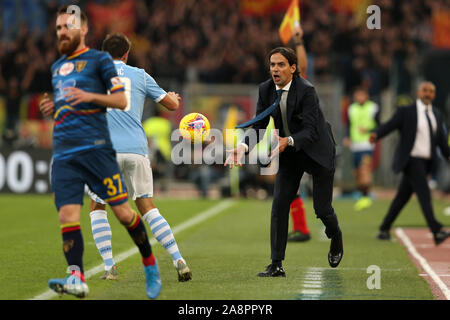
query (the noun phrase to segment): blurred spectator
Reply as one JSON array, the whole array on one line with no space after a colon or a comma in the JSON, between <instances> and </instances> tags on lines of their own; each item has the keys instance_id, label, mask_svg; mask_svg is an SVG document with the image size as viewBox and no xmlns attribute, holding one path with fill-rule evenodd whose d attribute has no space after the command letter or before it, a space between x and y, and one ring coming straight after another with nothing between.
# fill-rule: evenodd
<instances>
[{"instance_id":1,"label":"blurred spectator","mask_svg":"<svg viewBox=\"0 0 450 320\"><path fill-rule=\"evenodd\" d=\"M374 145L369 141L370 133L373 130L379 125L379 106L371 100L367 91L361 87L356 89L353 96L354 100L347 112L348 124L343 144L351 150L353 160L354 176L357 188L361 195L358 201L355 203L354 208L357 212L370 207L372 204L372 200L369 194L372 183L373 155Z\"/></svg>"},{"instance_id":2,"label":"blurred spectator","mask_svg":"<svg viewBox=\"0 0 450 320\"><path fill-rule=\"evenodd\" d=\"M90 26L95 30L87 41L91 47L98 48L105 34L119 28L127 33L134 44L130 63L146 70L159 79L174 79L181 82L189 80L210 83L246 83L257 84L269 77L265 54L272 48L282 45L277 32L285 12L281 7L290 1L279 0L277 10L255 14L250 14L242 9L245 0L129 0L125 1L111 0L80 1L58 0L24 0L20 1L4 0L0 4L2 30L0 45L0 95L9 96L8 107L12 114L8 118L9 127L18 113L13 97L18 93L20 98L30 93L41 93L50 87L49 67L58 56L55 46L54 14L59 5L68 3L80 5L90 16ZM300 1L301 21L304 31L304 42L308 57L308 78L314 82L338 79L343 81L346 107L355 88L361 86L368 90L373 100L379 104L381 92L390 86L395 89L394 95L410 94L419 72L423 56L431 49L449 50L450 46L448 23L450 8L447 0L375 0L370 3L381 7L381 30L369 30L365 25L367 3L362 0L316 0L312 1ZM443 109L447 98L446 94L437 93L437 107ZM438 88L447 88L442 83ZM11 77L17 79L9 83Z\"/></svg>"},{"instance_id":3,"label":"blurred spectator","mask_svg":"<svg viewBox=\"0 0 450 320\"><path fill-rule=\"evenodd\" d=\"M92 46L96 47L105 34L119 28L132 37L135 48L132 59L139 67L144 67L157 77L168 77L186 80L186 71L194 69L200 81L214 83L228 82L243 83L258 83L268 77L264 67L265 55L271 48L281 45L277 31L285 11L279 10L262 16L243 14L240 4L245 0L220 0L216 1L200 0L169 1L131 0L125 1L107 0L85 1L44 0L36 1L28 0L18 1L4 0L1 5L3 25L2 39L7 52L13 51L26 35L35 45L45 42L44 47L39 46L40 55L45 56L47 50L53 49L48 37L53 37L52 25L54 12L59 5L70 2L81 6L86 9L91 18L90 24L96 33L90 40ZM418 51L428 48L432 43L445 47L445 37L442 37L446 13L442 11L445 0L423 0L407 1L377 0L372 2L382 8L382 30L370 30L365 27L365 6L357 7L365 1L318 0L301 2L301 14L306 49L314 63L315 76L321 81L335 75L345 80L345 89L348 94L357 86L364 85L375 98L389 83L389 70L393 62L398 64L400 82L410 81L411 65L416 65ZM433 28L437 29L437 36L433 37ZM19 51L28 49L21 45ZM119 13L122 21L117 22Z\"/></svg>"},{"instance_id":4,"label":"blurred spectator","mask_svg":"<svg viewBox=\"0 0 450 320\"><path fill-rule=\"evenodd\" d=\"M172 126L170 121L162 115L164 114L158 106L155 110L155 115L149 118L143 122L143 127L149 142L149 152L154 178L155 181L159 181L161 184L162 191L167 191L168 187L168 181L173 177L173 164L171 161L171 140Z\"/></svg>"}]
</instances>

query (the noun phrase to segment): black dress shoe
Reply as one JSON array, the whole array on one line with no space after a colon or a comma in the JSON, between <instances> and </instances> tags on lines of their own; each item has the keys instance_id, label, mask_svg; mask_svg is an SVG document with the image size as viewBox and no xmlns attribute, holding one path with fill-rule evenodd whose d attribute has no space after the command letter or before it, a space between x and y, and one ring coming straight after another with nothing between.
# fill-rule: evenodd
<instances>
[{"instance_id":1,"label":"black dress shoe","mask_svg":"<svg viewBox=\"0 0 450 320\"><path fill-rule=\"evenodd\" d=\"M342 233L340 230L339 233L335 236L331 238L330 250L328 254L328 259L329 265L333 268L337 267L339 264L342 258L343 254L343 246Z\"/></svg>"},{"instance_id":2,"label":"black dress shoe","mask_svg":"<svg viewBox=\"0 0 450 320\"><path fill-rule=\"evenodd\" d=\"M270 264L270 266L269 264L264 272L262 272L258 273L258 276L261 277L286 277L285 271L284 271L283 267L275 265L276 264Z\"/></svg>"},{"instance_id":3,"label":"black dress shoe","mask_svg":"<svg viewBox=\"0 0 450 320\"><path fill-rule=\"evenodd\" d=\"M390 235L389 231L380 230L377 236L377 239L382 240L390 240Z\"/></svg>"},{"instance_id":4,"label":"black dress shoe","mask_svg":"<svg viewBox=\"0 0 450 320\"><path fill-rule=\"evenodd\" d=\"M442 231L442 230L438 232L433 234L433 238L434 238L435 245L439 245L440 244L444 241L449 237L450 237L450 232Z\"/></svg>"},{"instance_id":5,"label":"black dress shoe","mask_svg":"<svg viewBox=\"0 0 450 320\"><path fill-rule=\"evenodd\" d=\"M288 234L288 238L287 241L292 242L302 242L307 241L311 239L310 234L306 234L299 231L295 231Z\"/></svg>"}]
</instances>

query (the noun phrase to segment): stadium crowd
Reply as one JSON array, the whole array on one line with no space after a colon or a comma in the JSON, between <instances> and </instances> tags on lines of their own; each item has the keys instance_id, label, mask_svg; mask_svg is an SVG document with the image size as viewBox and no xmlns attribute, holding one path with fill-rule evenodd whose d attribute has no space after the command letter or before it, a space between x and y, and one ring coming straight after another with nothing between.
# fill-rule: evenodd
<instances>
[{"instance_id":1,"label":"stadium crowd","mask_svg":"<svg viewBox=\"0 0 450 320\"><path fill-rule=\"evenodd\" d=\"M61 4L76 4L86 10L90 18L90 25L93 30L87 44L98 49L106 33L113 31L124 31L133 40L133 48L129 63L144 68L157 79L175 79L182 83L188 81L198 81L206 83L247 83L256 84L268 78L266 55L271 48L282 45L278 32L278 28L285 13L285 8L256 14L245 8L245 0L186 0L182 1L142 0L119 1L113 0L78 1L56 0L26 0L18 1L6 0L1 2L0 83L0 95L4 98L6 109L3 140L14 139L19 116L19 103L22 97L28 97L28 108L25 117L29 119L38 119L42 117L37 107L37 102L42 92L51 90L50 65L59 57L55 47L54 14ZM349 95L356 86L363 85L368 89L371 97L377 101L382 90L388 87L395 77L396 93L411 93L412 81L420 67L420 53L432 47L433 35L432 14L445 6L445 0L414 0L404 1L382 0L370 1L381 8L381 30L369 30L365 25L368 14L364 11L348 8L345 3L366 3L365 1L303 0L300 5L305 48L308 55L308 77L313 83L333 78L341 79L344 83L345 93ZM116 16L106 15L107 9L115 12ZM289 5L287 0L278 1Z\"/></svg>"}]
</instances>

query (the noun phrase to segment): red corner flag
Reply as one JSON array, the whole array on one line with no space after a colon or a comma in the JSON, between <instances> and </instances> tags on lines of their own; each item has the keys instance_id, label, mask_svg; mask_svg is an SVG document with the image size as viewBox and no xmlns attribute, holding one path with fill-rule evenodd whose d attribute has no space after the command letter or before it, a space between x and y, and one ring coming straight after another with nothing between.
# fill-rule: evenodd
<instances>
[{"instance_id":1,"label":"red corner flag","mask_svg":"<svg viewBox=\"0 0 450 320\"><path fill-rule=\"evenodd\" d=\"M292 1L280 26L279 31L280 37L285 46L288 43L292 36L294 32L294 28L299 25L300 19L299 0L292 0Z\"/></svg>"}]
</instances>

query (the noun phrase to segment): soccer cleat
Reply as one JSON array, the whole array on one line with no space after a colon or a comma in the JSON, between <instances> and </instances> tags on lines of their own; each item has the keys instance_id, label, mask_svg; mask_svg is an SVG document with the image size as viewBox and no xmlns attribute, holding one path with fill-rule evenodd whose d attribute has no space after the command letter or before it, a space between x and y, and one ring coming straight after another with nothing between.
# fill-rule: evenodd
<instances>
[{"instance_id":1,"label":"soccer cleat","mask_svg":"<svg viewBox=\"0 0 450 320\"><path fill-rule=\"evenodd\" d=\"M86 283L79 278L73 275L64 278L54 279L50 279L48 283L49 287L60 295L64 294L64 293L73 295L79 298L85 298L89 293L89 289Z\"/></svg>"},{"instance_id":2,"label":"soccer cleat","mask_svg":"<svg viewBox=\"0 0 450 320\"><path fill-rule=\"evenodd\" d=\"M373 202L371 198L367 196L363 196L355 203L354 208L357 211L361 211L371 206Z\"/></svg>"},{"instance_id":3,"label":"soccer cleat","mask_svg":"<svg viewBox=\"0 0 450 320\"><path fill-rule=\"evenodd\" d=\"M383 240L390 240L391 237L389 231L387 230L380 230L376 237L378 238L376 239Z\"/></svg>"},{"instance_id":4,"label":"soccer cleat","mask_svg":"<svg viewBox=\"0 0 450 320\"><path fill-rule=\"evenodd\" d=\"M177 269L178 276L178 280L179 282L183 282L188 281L192 279L192 274L189 268L183 261L184 260L179 259L177 262L176 271Z\"/></svg>"},{"instance_id":5,"label":"soccer cleat","mask_svg":"<svg viewBox=\"0 0 450 320\"><path fill-rule=\"evenodd\" d=\"M310 234L301 233L303 232L297 230L297 231L289 233L287 241L292 242L302 242L310 240L311 238Z\"/></svg>"},{"instance_id":6,"label":"soccer cleat","mask_svg":"<svg viewBox=\"0 0 450 320\"><path fill-rule=\"evenodd\" d=\"M152 299L156 299L158 296L161 290L161 281L159 269L156 260L154 265L144 266L145 271L146 283L146 291L148 298Z\"/></svg>"},{"instance_id":7,"label":"soccer cleat","mask_svg":"<svg viewBox=\"0 0 450 320\"><path fill-rule=\"evenodd\" d=\"M117 266L115 265L109 270L105 270L104 274L100 277L100 279L111 280L116 280L118 279L118 275Z\"/></svg>"}]
</instances>

